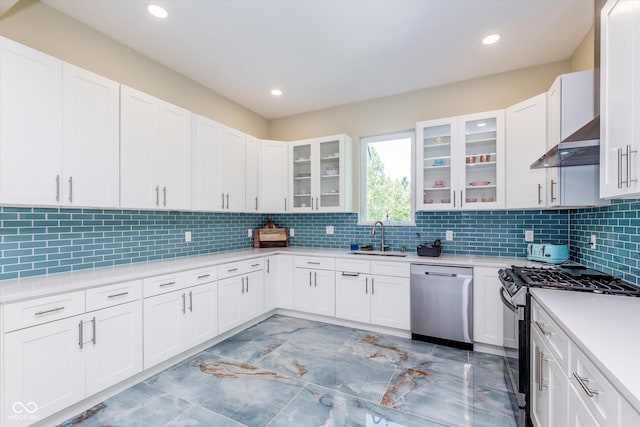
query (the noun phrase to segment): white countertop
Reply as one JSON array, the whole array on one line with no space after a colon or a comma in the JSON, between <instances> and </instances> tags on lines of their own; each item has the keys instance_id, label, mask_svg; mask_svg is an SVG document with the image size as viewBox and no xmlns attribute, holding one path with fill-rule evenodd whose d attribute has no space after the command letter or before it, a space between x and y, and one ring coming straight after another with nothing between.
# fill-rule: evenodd
<instances>
[{"instance_id":1,"label":"white countertop","mask_svg":"<svg viewBox=\"0 0 640 427\"><path fill-rule=\"evenodd\" d=\"M352 255L345 249L328 249L293 247L286 248L260 249L249 249L211 254L132 264L25 278L0 281L0 304L89 288L187 270L280 253L340 258L379 260L397 262L502 268L512 265L536 265L525 258L505 257L489 257L473 255L443 255L439 257L420 257L413 253L407 253L406 257L366 255Z\"/></svg>"},{"instance_id":2,"label":"white countertop","mask_svg":"<svg viewBox=\"0 0 640 427\"><path fill-rule=\"evenodd\" d=\"M640 334L638 330L640 323L640 298L542 289L531 289L531 293L535 299L545 309L587 356L605 375L617 389L636 409L640 412L640 369L638 369L638 355L640 355Z\"/></svg>"}]
</instances>

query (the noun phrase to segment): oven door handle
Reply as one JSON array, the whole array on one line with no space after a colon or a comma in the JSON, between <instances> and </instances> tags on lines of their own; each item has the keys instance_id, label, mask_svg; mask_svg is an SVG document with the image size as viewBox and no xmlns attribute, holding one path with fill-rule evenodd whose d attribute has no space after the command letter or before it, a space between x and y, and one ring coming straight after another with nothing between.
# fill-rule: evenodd
<instances>
[{"instance_id":1,"label":"oven door handle","mask_svg":"<svg viewBox=\"0 0 640 427\"><path fill-rule=\"evenodd\" d=\"M502 287L501 286L499 291L501 299L504 305L508 307L509 309L515 313L517 313L517 309L515 305L514 305L505 297L504 293L505 289Z\"/></svg>"}]
</instances>

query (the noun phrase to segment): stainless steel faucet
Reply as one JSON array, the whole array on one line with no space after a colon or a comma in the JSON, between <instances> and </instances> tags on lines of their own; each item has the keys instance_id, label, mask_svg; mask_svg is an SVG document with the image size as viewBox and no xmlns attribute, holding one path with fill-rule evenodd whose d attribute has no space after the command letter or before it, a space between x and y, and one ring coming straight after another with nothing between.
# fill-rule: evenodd
<instances>
[{"instance_id":1,"label":"stainless steel faucet","mask_svg":"<svg viewBox=\"0 0 640 427\"><path fill-rule=\"evenodd\" d=\"M381 238L380 251L384 253L385 248L384 239L384 224L380 221L376 221L374 224L370 234L373 235L371 236L376 235L376 226L380 224L381 232Z\"/></svg>"}]
</instances>

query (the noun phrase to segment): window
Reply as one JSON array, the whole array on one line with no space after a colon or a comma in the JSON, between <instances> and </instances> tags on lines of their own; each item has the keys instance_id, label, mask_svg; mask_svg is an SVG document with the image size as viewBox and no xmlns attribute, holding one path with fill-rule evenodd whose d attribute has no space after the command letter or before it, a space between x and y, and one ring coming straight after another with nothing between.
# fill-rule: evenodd
<instances>
[{"instance_id":1,"label":"window","mask_svg":"<svg viewBox=\"0 0 640 427\"><path fill-rule=\"evenodd\" d=\"M360 223L369 223L379 220L392 225L414 225L413 180L413 159L415 135L413 131L361 138L361 202Z\"/></svg>"}]
</instances>

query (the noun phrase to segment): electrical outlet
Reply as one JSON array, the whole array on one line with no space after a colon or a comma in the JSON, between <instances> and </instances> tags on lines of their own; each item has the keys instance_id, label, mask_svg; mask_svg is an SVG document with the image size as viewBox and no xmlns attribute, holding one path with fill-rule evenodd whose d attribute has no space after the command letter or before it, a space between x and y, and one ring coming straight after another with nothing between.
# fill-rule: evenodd
<instances>
[{"instance_id":1,"label":"electrical outlet","mask_svg":"<svg viewBox=\"0 0 640 427\"><path fill-rule=\"evenodd\" d=\"M526 241L524 242L533 242L534 240L534 231L532 230L525 230L524 234L525 234L524 240Z\"/></svg>"},{"instance_id":2,"label":"electrical outlet","mask_svg":"<svg viewBox=\"0 0 640 427\"><path fill-rule=\"evenodd\" d=\"M185 231L185 242L191 242L192 240L192 235L191 231Z\"/></svg>"},{"instance_id":3,"label":"electrical outlet","mask_svg":"<svg viewBox=\"0 0 640 427\"><path fill-rule=\"evenodd\" d=\"M247 235L249 238L253 237L253 231L252 229L248 229Z\"/></svg>"},{"instance_id":4,"label":"electrical outlet","mask_svg":"<svg viewBox=\"0 0 640 427\"><path fill-rule=\"evenodd\" d=\"M289 228L289 237L294 237L295 235L295 231L292 227L290 230Z\"/></svg>"},{"instance_id":5,"label":"electrical outlet","mask_svg":"<svg viewBox=\"0 0 640 427\"><path fill-rule=\"evenodd\" d=\"M326 234L331 235L335 234L334 233L334 226L326 226Z\"/></svg>"},{"instance_id":6,"label":"electrical outlet","mask_svg":"<svg viewBox=\"0 0 640 427\"><path fill-rule=\"evenodd\" d=\"M453 241L454 237L454 234L452 230L447 230L445 236L445 240L448 241Z\"/></svg>"},{"instance_id":7,"label":"electrical outlet","mask_svg":"<svg viewBox=\"0 0 640 427\"><path fill-rule=\"evenodd\" d=\"M590 238L590 243L591 249L596 249L596 235L591 235Z\"/></svg>"}]
</instances>

